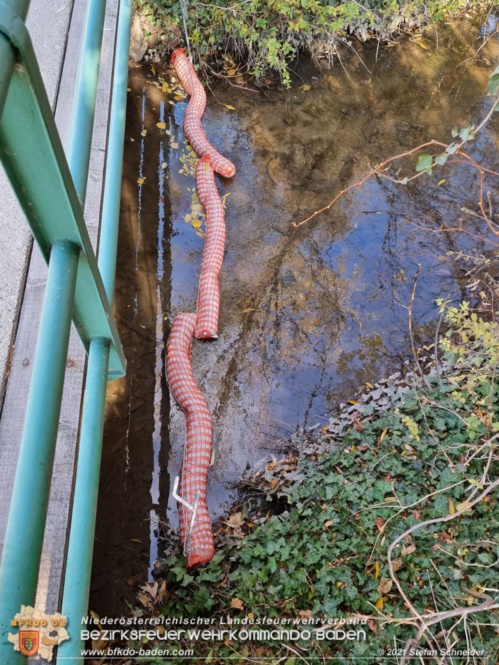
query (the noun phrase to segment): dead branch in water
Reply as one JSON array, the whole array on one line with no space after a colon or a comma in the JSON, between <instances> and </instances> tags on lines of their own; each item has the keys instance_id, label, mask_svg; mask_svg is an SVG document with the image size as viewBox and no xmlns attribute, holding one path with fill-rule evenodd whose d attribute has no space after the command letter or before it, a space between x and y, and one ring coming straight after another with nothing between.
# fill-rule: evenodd
<instances>
[{"instance_id":1,"label":"dead branch in water","mask_svg":"<svg viewBox=\"0 0 499 665\"><path fill-rule=\"evenodd\" d=\"M292 222L292 226L298 228L330 209L347 193L364 185L368 180L377 175L394 183L405 185L427 174L427 169L422 170L409 177L402 178L392 177L386 172L393 163L416 154L425 148L434 147L439 147L443 149L445 154L449 156L454 155L459 157L457 158L446 160L449 164L464 164L472 167L479 173L479 198L478 203L481 214L480 218L484 220L488 227L495 237L499 238L499 226L492 220L492 207L490 201L490 193L487 191L488 211L486 209L484 198L484 181L485 173L499 178L499 173L486 168L477 162L467 153L463 149L472 133L472 140L481 131L491 118L499 103L499 96L496 96L491 108L479 125L471 130L468 136L458 144L448 144L435 140L425 142L412 149L386 159L368 173L362 179L340 191L328 204L300 222ZM437 229L424 229L436 232L459 231L469 233L460 227ZM428 168L433 172L438 165L434 160ZM435 158L436 154L430 157Z\"/></svg>"}]
</instances>

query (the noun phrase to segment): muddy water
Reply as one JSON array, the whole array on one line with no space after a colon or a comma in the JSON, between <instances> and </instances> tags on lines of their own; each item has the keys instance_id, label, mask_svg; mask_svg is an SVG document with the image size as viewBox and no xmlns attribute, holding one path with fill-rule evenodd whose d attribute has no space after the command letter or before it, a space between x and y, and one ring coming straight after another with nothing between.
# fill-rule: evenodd
<instances>
[{"instance_id":1,"label":"muddy water","mask_svg":"<svg viewBox=\"0 0 499 665\"><path fill-rule=\"evenodd\" d=\"M460 23L421 39L408 39L393 48L360 48L361 61L353 52L343 57L344 68L320 69L304 58L298 63L292 91L247 91L237 87L214 86L203 124L214 145L235 162L238 170L234 181L219 181L220 194L227 195L227 248L222 278L222 308L219 342L194 342L193 359L195 374L211 408L215 426L215 460L209 479L209 504L213 517L219 515L231 497L231 485L246 468L262 464L295 430L324 424L337 404L354 396L359 386L399 370L410 354L407 312L418 264L422 266L412 311L418 343L430 336L437 316L436 297L464 297L463 265L453 252L482 253L487 247L484 238L421 230L425 226L437 231L459 219L475 234L482 235L481 221L459 209L477 210L477 176L469 167L444 168L439 176L404 187L376 178L349 193L338 205L298 229L292 226L329 202L337 192L363 177L374 164L432 138L450 141L450 129L483 117L490 105L483 92L499 52L497 40L481 41L478 26ZM118 612L136 584L164 551L162 521L177 525L176 509L169 495L172 479L179 473L183 444L183 416L170 399L163 372L166 335L177 311L195 311L198 274L204 239L193 189L193 162L184 140L181 124L187 101L163 91L160 76L168 83L170 74L147 67L131 69L116 301L116 314L129 365L127 378L110 384L108 400L91 607L101 613ZM470 151L474 157L497 170L497 120L493 120Z\"/></svg>"}]
</instances>

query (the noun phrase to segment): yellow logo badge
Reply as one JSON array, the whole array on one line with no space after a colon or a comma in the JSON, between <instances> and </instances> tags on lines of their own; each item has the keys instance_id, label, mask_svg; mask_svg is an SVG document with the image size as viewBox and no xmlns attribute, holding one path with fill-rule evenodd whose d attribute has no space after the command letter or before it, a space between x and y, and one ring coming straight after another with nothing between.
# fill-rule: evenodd
<instances>
[{"instance_id":1,"label":"yellow logo badge","mask_svg":"<svg viewBox=\"0 0 499 665\"><path fill-rule=\"evenodd\" d=\"M66 629L68 619L59 613L49 615L30 606L21 606L21 611L10 621L12 629L19 628L18 632L9 632L8 640L13 646L14 650L19 652L26 656L38 655L50 663L53 658L53 651L55 646L68 639L69 635Z\"/></svg>"}]
</instances>

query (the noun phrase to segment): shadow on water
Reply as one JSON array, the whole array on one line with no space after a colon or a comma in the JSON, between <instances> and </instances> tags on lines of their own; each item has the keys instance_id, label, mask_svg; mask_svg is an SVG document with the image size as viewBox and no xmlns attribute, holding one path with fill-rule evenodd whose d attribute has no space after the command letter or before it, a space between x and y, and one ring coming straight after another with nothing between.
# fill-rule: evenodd
<instances>
[{"instance_id":1,"label":"shadow on water","mask_svg":"<svg viewBox=\"0 0 499 665\"><path fill-rule=\"evenodd\" d=\"M237 164L234 181L218 181L220 194L227 196L227 247L222 276L222 309L218 343L193 343L193 369L213 413L215 460L209 479L209 506L213 517L219 515L230 499L231 485L246 467L261 464L296 430L326 423L337 404L352 398L362 383L375 381L401 368L411 352L406 310L418 265L422 264L413 311L418 343L427 340L438 315L436 297L465 297L464 268L455 252L482 253L487 249L481 222L460 209L477 210L477 177L471 168L443 168L441 178L426 178L404 188L376 178L345 196L338 205L298 229L290 226L328 203L338 191L363 177L376 163L433 138L448 142L452 126L462 127L484 116L491 104L483 94L499 50L497 40L490 40L477 53L479 28L460 22L439 32L438 47L433 33L381 51L376 61L374 46L359 47L362 60L353 55L344 59L345 69L321 70L304 58L297 66L297 82L290 92L252 92L217 84L209 96L203 127L216 147ZM169 497L170 482L179 472L184 440L184 416L170 400L163 372L165 346L169 325L178 311L195 311L198 274L204 239L194 192L193 159L183 137L182 120L187 101L178 94L163 92L158 76L170 76L147 67L131 69L115 310L128 361L128 377L109 386L92 589L91 608L101 613L119 612L134 585L143 580L162 549L160 519L177 525L176 507ZM493 120L470 150L487 167L497 169L497 120ZM477 237L439 232L444 224L454 226L459 217Z\"/></svg>"}]
</instances>

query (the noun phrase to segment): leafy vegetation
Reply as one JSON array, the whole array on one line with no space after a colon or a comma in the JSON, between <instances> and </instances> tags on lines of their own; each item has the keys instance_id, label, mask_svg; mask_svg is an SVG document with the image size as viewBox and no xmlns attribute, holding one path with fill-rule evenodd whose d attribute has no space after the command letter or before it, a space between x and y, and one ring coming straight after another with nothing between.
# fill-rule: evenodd
<instances>
[{"instance_id":1,"label":"leafy vegetation","mask_svg":"<svg viewBox=\"0 0 499 665\"><path fill-rule=\"evenodd\" d=\"M195 63L209 68L208 63L214 63L230 77L236 76L240 66L258 79L269 69L277 71L285 85L289 85L290 79L288 65L300 50L308 50L314 55L326 56L330 61L339 56L339 45L351 46L351 36L365 40L369 38L390 39L401 29L420 28L428 23L436 23L468 7L487 6L487 2L472 2L466 0L366 0L361 3L354 0L271 0L264 2L257 0L215 0L209 3L187 2L187 29ZM135 0L136 8L153 29L159 29L165 42L170 42L184 32L181 3L173 0Z\"/></svg>"},{"instance_id":2,"label":"leafy vegetation","mask_svg":"<svg viewBox=\"0 0 499 665\"><path fill-rule=\"evenodd\" d=\"M499 390L495 379L499 352L499 324L479 317L466 303L448 308L442 303L448 327L428 372L409 388L381 383L340 418L333 419L314 440L303 442L279 461L247 480L247 487L257 488L261 508L250 497L229 517L216 557L201 572L186 572L182 555L172 558L159 594L157 585L144 587L140 603L152 613L173 617L212 617L216 623L238 618L257 622L266 619L321 622L358 617L367 639L328 641L313 639L292 641L239 642L234 640L188 643L197 655L213 663L267 657L290 664L306 659L336 656L335 662L377 663L382 651L390 662L402 662L401 653L411 645L430 650L477 650L476 664L496 664L499 651L499 590L494 582L499 560L499 506L496 489L499 484ZM382 393L394 402L384 413L375 403Z\"/></svg>"}]
</instances>

